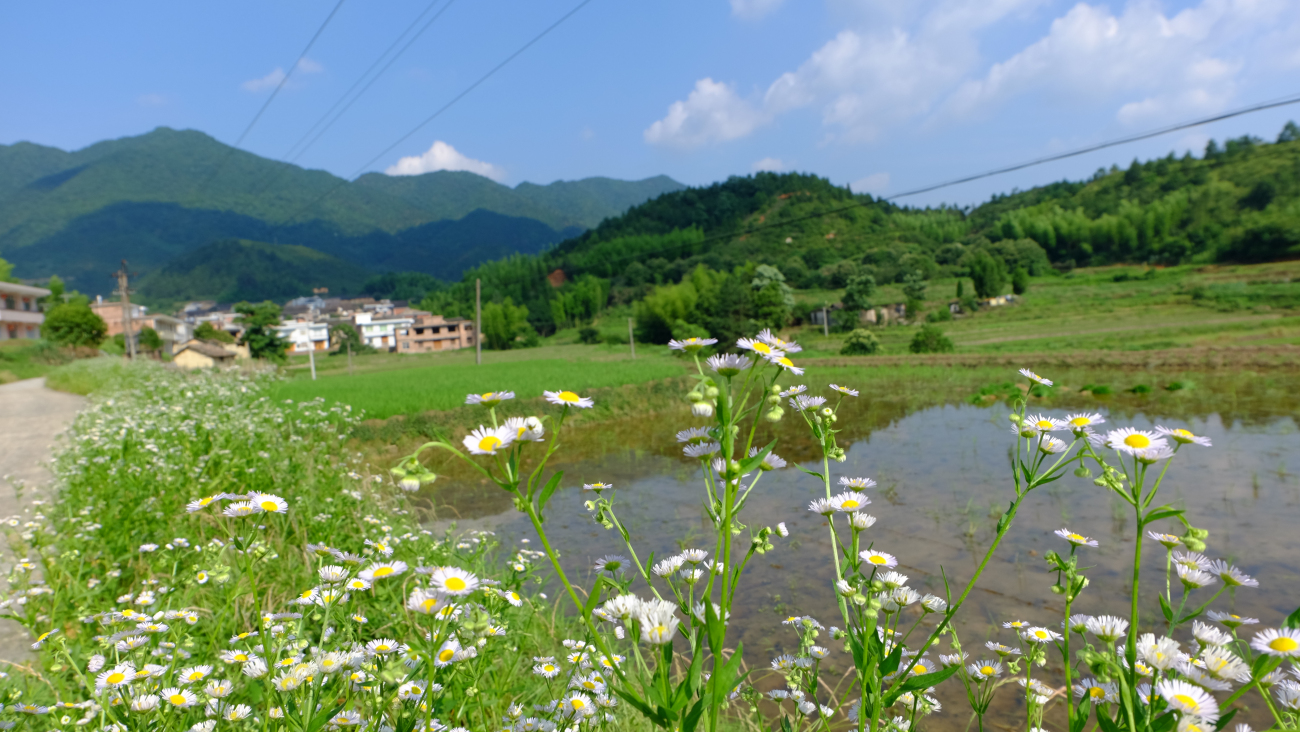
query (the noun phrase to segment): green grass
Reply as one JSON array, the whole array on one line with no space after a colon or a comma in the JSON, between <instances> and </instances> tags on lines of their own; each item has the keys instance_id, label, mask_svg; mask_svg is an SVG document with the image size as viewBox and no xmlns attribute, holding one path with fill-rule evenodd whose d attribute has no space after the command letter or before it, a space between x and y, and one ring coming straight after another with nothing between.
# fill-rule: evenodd
<instances>
[{"instance_id":1,"label":"green grass","mask_svg":"<svg viewBox=\"0 0 1300 732\"><path fill-rule=\"evenodd\" d=\"M514 390L519 400L540 397L544 390L585 390L634 384L680 376L685 373L685 364L660 357L617 361L545 359L490 362L491 354L484 365L451 362L432 365L426 363L411 367L369 371L348 376L345 371L315 380L297 378L279 384L270 392L274 398L302 400L320 397L364 410L365 416L381 418L434 410L449 410L464 404L466 394L508 389Z\"/></svg>"},{"instance_id":2,"label":"green grass","mask_svg":"<svg viewBox=\"0 0 1300 732\"><path fill-rule=\"evenodd\" d=\"M0 343L0 384L41 376L46 374L59 365L70 361L74 357L46 340L23 340L7 340Z\"/></svg>"}]
</instances>

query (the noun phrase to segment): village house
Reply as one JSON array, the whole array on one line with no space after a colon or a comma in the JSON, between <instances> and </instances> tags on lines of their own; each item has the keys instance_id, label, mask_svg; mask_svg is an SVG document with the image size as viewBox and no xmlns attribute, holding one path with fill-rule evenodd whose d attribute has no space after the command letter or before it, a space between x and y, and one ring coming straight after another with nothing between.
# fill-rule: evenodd
<instances>
[{"instance_id":1,"label":"village house","mask_svg":"<svg viewBox=\"0 0 1300 732\"><path fill-rule=\"evenodd\" d=\"M391 351L397 349L397 331L408 329L415 321L416 314L396 315L383 316L369 311L356 313L354 317L354 323L364 343L377 349ZM419 313L424 316L428 313Z\"/></svg>"},{"instance_id":2,"label":"village house","mask_svg":"<svg viewBox=\"0 0 1300 732\"><path fill-rule=\"evenodd\" d=\"M238 356L236 350L224 348L222 344L201 340L190 340L179 348L173 356L173 363L182 368L190 369L223 367L234 364Z\"/></svg>"},{"instance_id":3,"label":"village house","mask_svg":"<svg viewBox=\"0 0 1300 732\"><path fill-rule=\"evenodd\" d=\"M442 316L419 312L413 317L413 323L397 331L397 352L408 354L460 349L474 346L476 335L473 322L464 318L453 318L447 319Z\"/></svg>"},{"instance_id":4,"label":"village house","mask_svg":"<svg viewBox=\"0 0 1300 732\"><path fill-rule=\"evenodd\" d=\"M0 340L21 339L40 339L44 316L39 306L39 300L50 295L50 290L38 287L10 283L0 282Z\"/></svg>"},{"instance_id":5,"label":"village house","mask_svg":"<svg viewBox=\"0 0 1300 732\"><path fill-rule=\"evenodd\" d=\"M146 307L132 303L130 308L132 339L138 350L140 334L145 327L152 328L159 336L163 343L162 350L163 354L173 354L178 347L190 339L192 331L189 324L182 320L166 315L150 314ZM124 333L123 311L123 302L105 301L99 296L90 308L104 321L108 328L107 334L110 339Z\"/></svg>"},{"instance_id":6,"label":"village house","mask_svg":"<svg viewBox=\"0 0 1300 732\"><path fill-rule=\"evenodd\" d=\"M330 348L329 323L299 319L292 321L286 321L275 327L276 334L288 343L287 352L291 354L306 353L311 350L320 351L326 351Z\"/></svg>"}]
</instances>

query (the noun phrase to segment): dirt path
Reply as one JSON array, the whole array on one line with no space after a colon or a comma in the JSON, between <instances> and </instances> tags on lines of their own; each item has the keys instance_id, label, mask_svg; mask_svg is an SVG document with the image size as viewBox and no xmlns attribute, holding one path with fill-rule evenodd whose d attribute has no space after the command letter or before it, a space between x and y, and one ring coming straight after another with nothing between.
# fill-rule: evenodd
<instances>
[{"instance_id":1,"label":"dirt path","mask_svg":"<svg viewBox=\"0 0 1300 732\"><path fill-rule=\"evenodd\" d=\"M22 503L27 505L33 494L44 492L51 477L46 465L51 456L51 448L57 435L65 430L85 403L86 398L46 389L43 377L0 385L0 518L22 513L15 487L22 484L24 496ZM17 662L30 657L30 640L22 627L9 621L0 622L0 659Z\"/></svg>"}]
</instances>

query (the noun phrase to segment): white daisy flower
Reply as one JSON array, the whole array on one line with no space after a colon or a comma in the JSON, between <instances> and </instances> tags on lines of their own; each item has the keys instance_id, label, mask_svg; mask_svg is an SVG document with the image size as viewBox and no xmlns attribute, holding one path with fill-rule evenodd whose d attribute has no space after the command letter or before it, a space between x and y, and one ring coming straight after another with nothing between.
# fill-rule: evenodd
<instances>
[{"instance_id":1,"label":"white daisy flower","mask_svg":"<svg viewBox=\"0 0 1300 732\"><path fill-rule=\"evenodd\" d=\"M505 427L491 428L484 426L480 426L463 439L463 444L470 453L476 455L495 455L497 451L508 447L515 439L514 433Z\"/></svg>"},{"instance_id":2,"label":"white daisy flower","mask_svg":"<svg viewBox=\"0 0 1300 732\"><path fill-rule=\"evenodd\" d=\"M506 400L514 399L516 394L512 391L502 391L498 392L489 392L481 394L468 394L465 401L465 405L479 405L493 407Z\"/></svg>"},{"instance_id":3,"label":"white daisy flower","mask_svg":"<svg viewBox=\"0 0 1300 732\"><path fill-rule=\"evenodd\" d=\"M867 529L874 525L877 519L874 516L861 512L850 513L849 521L851 526L859 531Z\"/></svg>"},{"instance_id":4,"label":"white daisy flower","mask_svg":"<svg viewBox=\"0 0 1300 732\"><path fill-rule=\"evenodd\" d=\"M784 355L781 349L774 348L769 344L760 340L747 338L740 338L736 344L738 348L752 351L759 354L764 357L770 357L774 355Z\"/></svg>"},{"instance_id":5,"label":"white daisy flower","mask_svg":"<svg viewBox=\"0 0 1300 732\"><path fill-rule=\"evenodd\" d=\"M1069 445L1061 439L1044 435L1040 439L1037 445L1038 450L1046 454L1059 454L1068 449Z\"/></svg>"},{"instance_id":6,"label":"white daisy flower","mask_svg":"<svg viewBox=\"0 0 1300 732\"><path fill-rule=\"evenodd\" d=\"M679 443L689 443L696 444L712 441L708 428L698 427L700 428L691 428L677 432L675 437Z\"/></svg>"},{"instance_id":7,"label":"white daisy flower","mask_svg":"<svg viewBox=\"0 0 1300 732\"><path fill-rule=\"evenodd\" d=\"M809 505L809 510L824 516L828 516L837 510L833 499L819 498L812 501Z\"/></svg>"},{"instance_id":8,"label":"white daisy flower","mask_svg":"<svg viewBox=\"0 0 1300 732\"><path fill-rule=\"evenodd\" d=\"M1259 582L1237 568L1222 560L1214 560L1207 571L1217 576L1225 585L1235 587L1259 587Z\"/></svg>"},{"instance_id":9,"label":"white daisy flower","mask_svg":"<svg viewBox=\"0 0 1300 732\"><path fill-rule=\"evenodd\" d=\"M1125 427L1108 432L1106 436L1106 444L1113 449L1131 454L1168 446L1166 440L1153 432L1141 430L1130 427Z\"/></svg>"},{"instance_id":10,"label":"white daisy flower","mask_svg":"<svg viewBox=\"0 0 1300 732\"><path fill-rule=\"evenodd\" d=\"M799 394L789 399L789 403L792 408L798 411L804 411L813 410L822 406L826 402L825 398L818 396L811 396L803 394Z\"/></svg>"},{"instance_id":11,"label":"white daisy flower","mask_svg":"<svg viewBox=\"0 0 1300 732\"><path fill-rule=\"evenodd\" d=\"M1172 449L1166 446L1155 447L1145 450L1141 450L1133 451L1132 453L1136 460L1144 464L1149 465L1153 464L1161 460L1166 460L1172 458L1174 454Z\"/></svg>"},{"instance_id":12,"label":"white daisy flower","mask_svg":"<svg viewBox=\"0 0 1300 732\"><path fill-rule=\"evenodd\" d=\"M1106 422L1105 418L1099 413L1090 413L1082 412L1069 414L1064 418L1064 422L1067 428L1077 433L1081 433L1095 426Z\"/></svg>"},{"instance_id":13,"label":"white daisy flower","mask_svg":"<svg viewBox=\"0 0 1300 732\"><path fill-rule=\"evenodd\" d=\"M1098 547L1099 543L1095 540L1070 531L1068 528L1062 528L1053 532L1058 536L1064 539L1075 546Z\"/></svg>"},{"instance_id":14,"label":"white daisy flower","mask_svg":"<svg viewBox=\"0 0 1300 732\"><path fill-rule=\"evenodd\" d=\"M830 388L836 391L849 396L858 397L860 391L831 383Z\"/></svg>"},{"instance_id":15,"label":"white daisy flower","mask_svg":"<svg viewBox=\"0 0 1300 732\"><path fill-rule=\"evenodd\" d=\"M544 395L547 401L558 406L570 406L578 408L592 408L594 404L593 400L587 397L582 397L572 391L544 391Z\"/></svg>"},{"instance_id":16,"label":"white daisy flower","mask_svg":"<svg viewBox=\"0 0 1300 732\"><path fill-rule=\"evenodd\" d=\"M282 497L271 494L258 493L254 493L250 495L249 501L258 507L262 512L269 513L287 513L288 508L288 504Z\"/></svg>"},{"instance_id":17,"label":"white daisy flower","mask_svg":"<svg viewBox=\"0 0 1300 732\"><path fill-rule=\"evenodd\" d=\"M720 444L715 442L688 444L683 449L683 454L688 457L695 458L705 458L720 450Z\"/></svg>"},{"instance_id":18,"label":"white daisy flower","mask_svg":"<svg viewBox=\"0 0 1300 732\"><path fill-rule=\"evenodd\" d=\"M983 661L967 665L967 672L973 678L980 681L991 680L1000 677L1003 672L1003 668L1001 663L997 661Z\"/></svg>"},{"instance_id":19,"label":"white daisy flower","mask_svg":"<svg viewBox=\"0 0 1300 732\"><path fill-rule=\"evenodd\" d=\"M480 584L480 579L474 574L455 567L438 567L430 576L430 584L433 589L444 594L459 596L466 595L477 589Z\"/></svg>"},{"instance_id":20,"label":"white daisy flower","mask_svg":"<svg viewBox=\"0 0 1300 732\"><path fill-rule=\"evenodd\" d=\"M752 366L753 362L750 358L733 354L718 354L708 358L706 362L710 369L722 376L733 377Z\"/></svg>"},{"instance_id":21,"label":"white daisy flower","mask_svg":"<svg viewBox=\"0 0 1300 732\"><path fill-rule=\"evenodd\" d=\"M366 651L373 655L386 655L394 653L399 653L405 650L405 646L397 641L389 638L380 638L368 642L365 646Z\"/></svg>"},{"instance_id":22,"label":"white daisy flower","mask_svg":"<svg viewBox=\"0 0 1300 732\"><path fill-rule=\"evenodd\" d=\"M1199 717L1212 725L1218 720L1220 713L1217 701L1205 691L1187 682L1174 679L1166 679L1159 682L1156 687L1157 693L1164 698L1170 707L1185 714Z\"/></svg>"},{"instance_id":23,"label":"white daisy flower","mask_svg":"<svg viewBox=\"0 0 1300 732\"><path fill-rule=\"evenodd\" d=\"M1129 624L1128 620L1116 616L1105 615L1089 618L1086 622L1087 630L1100 640L1106 643L1115 643L1126 635Z\"/></svg>"},{"instance_id":24,"label":"white daisy flower","mask_svg":"<svg viewBox=\"0 0 1300 732\"><path fill-rule=\"evenodd\" d=\"M676 350L692 354L697 353L705 347L713 345L717 343L717 339L707 338L690 337L678 340L670 340L668 345L671 350Z\"/></svg>"},{"instance_id":25,"label":"white daisy flower","mask_svg":"<svg viewBox=\"0 0 1300 732\"><path fill-rule=\"evenodd\" d=\"M249 501L238 501L228 505L223 511L223 515L230 517L244 517L256 514L261 512L259 508L253 503Z\"/></svg>"},{"instance_id":26,"label":"white daisy flower","mask_svg":"<svg viewBox=\"0 0 1300 732\"><path fill-rule=\"evenodd\" d=\"M1153 531L1148 531L1147 536L1163 545L1167 548L1170 549L1181 544L1181 539L1174 535L1161 533Z\"/></svg>"},{"instance_id":27,"label":"white daisy flower","mask_svg":"<svg viewBox=\"0 0 1300 732\"><path fill-rule=\"evenodd\" d=\"M887 553L870 550L863 550L859 555L862 560L874 568L883 567L892 568L897 566L897 560L894 556Z\"/></svg>"},{"instance_id":28,"label":"white daisy flower","mask_svg":"<svg viewBox=\"0 0 1300 732\"><path fill-rule=\"evenodd\" d=\"M787 398L801 394L807 391L807 385L797 385L780 392L779 396L783 398Z\"/></svg>"},{"instance_id":29,"label":"white daisy flower","mask_svg":"<svg viewBox=\"0 0 1300 732\"><path fill-rule=\"evenodd\" d=\"M408 568L408 564L397 559L396 561L373 564L359 573L358 578L371 582L378 580L397 576L403 574Z\"/></svg>"},{"instance_id":30,"label":"white daisy flower","mask_svg":"<svg viewBox=\"0 0 1300 732\"><path fill-rule=\"evenodd\" d=\"M1026 368L1023 368L1018 371L1023 376L1046 386L1052 386L1053 382L1038 375L1032 371Z\"/></svg>"},{"instance_id":31,"label":"white daisy flower","mask_svg":"<svg viewBox=\"0 0 1300 732\"><path fill-rule=\"evenodd\" d=\"M767 362L779 367L785 371L797 375L801 375L805 372L804 368L796 366L789 357L782 354L774 354L764 358Z\"/></svg>"},{"instance_id":32,"label":"white daisy flower","mask_svg":"<svg viewBox=\"0 0 1300 732\"><path fill-rule=\"evenodd\" d=\"M839 485L852 489L859 490L871 488L877 485L874 480L867 478L851 478L842 476L839 480Z\"/></svg>"},{"instance_id":33,"label":"white daisy flower","mask_svg":"<svg viewBox=\"0 0 1300 732\"><path fill-rule=\"evenodd\" d=\"M1068 425L1059 419L1045 415L1033 415L1025 418L1022 424L1026 423L1033 427L1040 432L1047 432L1068 429Z\"/></svg>"},{"instance_id":34,"label":"white daisy flower","mask_svg":"<svg viewBox=\"0 0 1300 732\"><path fill-rule=\"evenodd\" d=\"M1062 635L1056 632L1046 628L1035 626L1022 631L1021 637L1028 641L1036 643L1047 643L1063 639Z\"/></svg>"},{"instance_id":35,"label":"white daisy flower","mask_svg":"<svg viewBox=\"0 0 1300 732\"><path fill-rule=\"evenodd\" d=\"M803 348L793 341L786 341L773 334L770 329L764 329L757 334L756 338L761 341L773 347L789 353L795 353L801 351Z\"/></svg>"},{"instance_id":36,"label":"white daisy flower","mask_svg":"<svg viewBox=\"0 0 1300 732\"><path fill-rule=\"evenodd\" d=\"M1186 565L1180 564L1175 565L1177 574L1181 582L1189 589L1195 589L1207 586L1213 582L1216 577L1208 572L1196 569L1189 569Z\"/></svg>"},{"instance_id":37,"label":"white daisy flower","mask_svg":"<svg viewBox=\"0 0 1300 732\"><path fill-rule=\"evenodd\" d=\"M1140 636L1137 643L1138 657L1151 667L1164 671L1174 667L1185 659L1186 655L1179 650L1179 643L1173 639L1166 637L1157 638L1153 633L1145 633Z\"/></svg>"},{"instance_id":38,"label":"white daisy flower","mask_svg":"<svg viewBox=\"0 0 1300 732\"><path fill-rule=\"evenodd\" d=\"M193 706L198 703L198 696L188 689L183 689L175 687L170 687L162 690L159 694L165 702L171 707L184 709Z\"/></svg>"},{"instance_id":39,"label":"white daisy flower","mask_svg":"<svg viewBox=\"0 0 1300 732\"><path fill-rule=\"evenodd\" d=\"M505 420L502 426L514 435L514 441L525 442L541 442L544 438L544 429L540 421L535 417L526 418L522 417L510 417Z\"/></svg>"},{"instance_id":40,"label":"white daisy flower","mask_svg":"<svg viewBox=\"0 0 1300 732\"><path fill-rule=\"evenodd\" d=\"M1168 437L1181 444L1195 444L1200 446L1211 447L1211 441L1209 437L1198 436L1183 428L1169 428L1157 425L1155 429L1158 434Z\"/></svg>"},{"instance_id":41,"label":"white daisy flower","mask_svg":"<svg viewBox=\"0 0 1300 732\"><path fill-rule=\"evenodd\" d=\"M851 491L834 496L830 499L835 510L841 512L855 512L861 510L871 503L870 499L866 495L859 492Z\"/></svg>"},{"instance_id":42,"label":"white daisy flower","mask_svg":"<svg viewBox=\"0 0 1300 732\"><path fill-rule=\"evenodd\" d=\"M1300 657L1300 629L1287 628L1279 629L1266 629L1256 634L1249 643L1253 649L1271 656L1294 658Z\"/></svg>"},{"instance_id":43,"label":"white daisy flower","mask_svg":"<svg viewBox=\"0 0 1300 732\"><path fill-rule=\"evenodd\" d=\"M1230 628L1236 628L1242 625L1258 624L1259 620L1254 618L1244 617L1229 613L1210 610L1207 614L1212 621L1218 622Z\"/></svg>"}]
</instances>

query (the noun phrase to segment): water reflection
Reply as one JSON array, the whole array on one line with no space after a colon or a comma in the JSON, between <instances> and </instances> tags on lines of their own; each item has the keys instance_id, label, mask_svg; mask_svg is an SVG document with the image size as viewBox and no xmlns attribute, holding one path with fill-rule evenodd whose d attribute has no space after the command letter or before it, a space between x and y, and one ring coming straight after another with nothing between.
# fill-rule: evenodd
<instances>
[{"instance_id":1,"label":"water reflection","mask_svg":"<svg viewBox=\"0 0 1300 732\"><path fill-rule=\"evenodd\" d=\"M969 578L990 538L998 516L1010 500L1008 407L959 405L931 407L908 415L863 403L841 420L852 427L847 463L833 467L833 475L874 477L870 512L880 520L867 533L876 548L896 555L915 590L943 595L941 568L958 588ZM1156 423L1184 426L1213 439L1214 448L1183 447L1169 472L1159 502L1184 505L1193 524L1210 530L1208 555L1227 558L1260 581L1261 587L1223 595L1215 606L1276 625L1295 608L1300 584L1300 437L1294 417L1225 423L1216 414L1175 421L1133 413L1112 416L1112 422L1150 428ZM1069 475L1032 493L956 625L967 650L978 659L984 640L1014 640L1001 623L1015 618L1056 628L1063 607L1049 589L1055 579L1044 569L1043 552L1069 548L1051 532L1063 526L1100 540L1100 548L1083 550L1091 584L1076 605L1076 613L1127 615L1128 578L1131 572L1133 515L1129 506L1086 480ZM678 457L668 429L645 431L645 423L607 425L599 436L612 447L602 455L566 465L566 486L551 503L549 528L567 563L588 580L590 563L606 553L626 553L615 536L587 519L578 485L600 479L618 487L616 507L643 558L694 546L712 550L703 514L699 470ZM830 542L823 518L807 511L807 503L822 490L817 480L792 468L765 475L741 520L751 526L787 524L792 535L773 552L756 558L745 574L729 641L743 641L749 666L764 668L773 655L794 649L798 640L779 621L790 614L811 614L828 626L839 623L831 581ZM511 513L498 488L458 483L457 509L479 517L461 525L492 526L508 546L533 535L525 521ZM949 683L938 694L946 709L930 721L929 728L965 728L968 711L957 684ZM1148 543L1143 572L1154 587L1165 565L1161 548ZM808 460L811 447L787 427L779 453ZM1020 714L1016 688L1002 689L991 714ZM828 669L833 677L848 671L843 652L829 642L834 652ZM1143 611L1149 621L1160 616L1154 603ZM1064 408L1045 411L1063 417Z\"/></svg>"}]
</instances>

